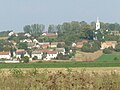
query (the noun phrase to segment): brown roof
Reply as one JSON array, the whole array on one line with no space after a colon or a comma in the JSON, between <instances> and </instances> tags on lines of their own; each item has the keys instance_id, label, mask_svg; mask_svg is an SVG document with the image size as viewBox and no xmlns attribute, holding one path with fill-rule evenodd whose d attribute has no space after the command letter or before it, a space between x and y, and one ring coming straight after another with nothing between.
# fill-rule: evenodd
<instances>
[{"instance_id":1,"label":"brown roof","mask_svg":"<svg viewBox=\"0 0 120 90\"><path fill-rule=\"evenodd\" d=\"M56 33L43 33L42 36L52 37L57 36ZM45 35L44 36L44 34L45 34Z\"/></svg>"},{"instance_id":2,"label":"brown roof","mask_svg":"<svg viewBox=\"0 0 120 90\"><path fill-rule=\"evenodd\" d=\"M108 45L117 44L117 41L106 41L105 43Z\"/></svg>"},{"instance_id":3,"label":"brown roof","mask_svg":"<svg viewBox=\"0 0 120 90\"><path fill-rule=\"evenodd\" d=\"M47 54L57 54L57 51L47 51Z\"/></svg>"},{"instance_id":4,"label":"brown roof","mask_svg":"<svg viewBox=\"0 0 120 90\"><path fill-rule=\"evenodd\" d=\"M9 52L3 52L5 51L1 52L0 51L0 55L9 55Z\"/></svg>"},{"instance_id":5,"label":"brown roof","mask_svg":"<svg viewBox=\"0 0 120 90\"><path fill-rule=\"evenodd\" d=\"M34 52L39 53L43 52L42 53L52 54L56 54L57 52L58 51L48 50L37 50L39 51L34 51Z\"/></svg>"},{"instance_id":6,"label":"brown roof","mask_svg":"<svg viewBox=\"0 0 120 90\"><path fill-rule=\"evenodd\" d=\"M18 53L21 52L25 52L25 50L23 49L19 49L15 51Z\"/></svg>"}]
</instances>

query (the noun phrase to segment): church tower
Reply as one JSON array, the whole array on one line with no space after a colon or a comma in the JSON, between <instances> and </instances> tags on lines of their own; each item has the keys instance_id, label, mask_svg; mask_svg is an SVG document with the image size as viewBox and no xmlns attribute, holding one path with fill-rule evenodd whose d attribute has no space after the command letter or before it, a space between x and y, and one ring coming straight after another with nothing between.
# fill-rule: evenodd
<instances>
[{"instance_id":1,"label":"church tower","mask_svg":"<svg viewBox=\"0 0 120 90\"><path fill-rule=\"evenodd\" d=\"M97 16L96 28L96 30L99 30L100 28L100 22L98 17Z\"/></svg>"}]
</instances>

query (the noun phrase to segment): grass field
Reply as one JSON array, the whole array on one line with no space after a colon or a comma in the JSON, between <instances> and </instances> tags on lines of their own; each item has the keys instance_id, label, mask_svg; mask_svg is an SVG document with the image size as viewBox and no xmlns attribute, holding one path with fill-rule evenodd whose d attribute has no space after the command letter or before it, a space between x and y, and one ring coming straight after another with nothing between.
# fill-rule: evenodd
<instances>
[{"instance_id":1,"label":"grass field","mask_svg":"<svg viewBox=\"0 0 120 90\"><path fill-rule=\"evenodd\" d=\"M113 59L118 58L116 59L120 60L120 54L103 54L102 56L97 59L97 61L103 61L107 62L116 61Z\"/></svg>"},{"instance_id":2,"label":"grass field","mask_svg":"<svg viewBox=\"0 0 120 90\"><path fill-rule=\"evenodd\" d=\"M28 63L24 64L26 63L12 64L6 64L2 63L0 64L0 68L70 68L85 67L120 67L120 62L115 61L113 62L48 62L34 63Z\"/></svg>"}]
</instances>

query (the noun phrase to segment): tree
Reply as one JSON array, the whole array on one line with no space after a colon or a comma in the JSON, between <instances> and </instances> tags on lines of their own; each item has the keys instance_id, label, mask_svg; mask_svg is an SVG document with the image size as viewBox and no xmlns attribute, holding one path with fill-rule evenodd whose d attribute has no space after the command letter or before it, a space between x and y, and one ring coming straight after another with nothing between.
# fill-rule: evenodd
<instances>
[{"instance_id":1,"label":"tree","mask_svg":"<svg viewBox=\"0 0 120 90\"><path fill-rule=\"evenodd\" d=\"M18 49L23 49L27 50L28 45L27 42L20 42L18 45Z\"/></svg>"},{"instance_id":2,"label":"tree","mask_svg":"<svg viewBox=\"0 0 120 90\"><path fill-rule=\"evenodd\" d=\"M41 24L34 24L30 25L27 25L23 28L25 33L29 33L33 35L33 36L37 36L43 32L45 28L45 25Z\"/></svg>"},{"instance_id":3,"label":"tree","mask_svg":"<svg viewBox=\"0 0 120 90\"><path fill-rule=\"evenodd\" d=\"M48 29L48 33L53 33L57 32L57 26L53 25L49 25Z\"/></svg>"},{"instance_id":4,"label":"tree","mask_svg":"<svg viewBox=\"0 0 120 90\"><path fill-rule=\"evenodd\" d=\"M100 42L94 41L92 42L85 43L81 49L83 52L94 52L100 49Z\"/></svg>"}]
</instances>

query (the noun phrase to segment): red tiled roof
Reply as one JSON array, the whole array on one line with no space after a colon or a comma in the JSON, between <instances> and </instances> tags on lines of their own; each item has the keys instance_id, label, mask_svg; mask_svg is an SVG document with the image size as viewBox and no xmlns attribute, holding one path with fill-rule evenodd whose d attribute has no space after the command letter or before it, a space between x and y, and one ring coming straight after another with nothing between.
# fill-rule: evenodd
<instances>
[{"instance_id":1,"label":"red tiled roof","mask_svg":"<svg viewBox=\"0 0 120 90\"><path fill-rule=\"evenodd\" d=\"M47 51L47 54L57 54L57 51Z\"/></svg>"},{"instance_id":2,"label":"red tiled roof","mask_svg":"<svg viewBox=\"0 0 120 90\"><path fill-rule=\"evenodd\" d=\"M18 53L21 52L25 52L25 50L23 49L19 49L15 51Z\"/></svg>"},{"instance_id":3,"label":"red tiled roof","mask_svg":"<svg viewBox=\"0 0 120 90\"><path fill-rule=\"evenodd\" d=\"M57 52L58 51L48 50L40 50L35 52L41 52L49 54L56 54Z\"/></svg>"},{"instance_id":4,"label":"red tiled roof","mask_svg":"<svg viewBox=\"0 0 120 90\"><path fill-rule=\"evenodd\" d=\"M9 55L9 52L0 52L0 55Z\"/></svg>"}]
</instances>

